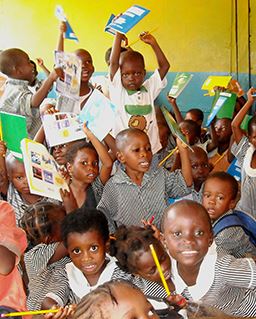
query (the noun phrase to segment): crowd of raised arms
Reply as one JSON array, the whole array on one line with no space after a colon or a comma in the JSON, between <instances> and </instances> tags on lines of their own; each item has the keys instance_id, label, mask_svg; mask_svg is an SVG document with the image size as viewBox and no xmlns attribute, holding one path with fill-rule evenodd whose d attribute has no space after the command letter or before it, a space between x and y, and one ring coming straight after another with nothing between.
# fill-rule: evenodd
<instances>
[{"instance_id":1,"label":"crowd of raised arms","mask_svg":"<svg viewBox=\"0 0 256 319\"><path fill-rule=\"evenodd\" d=\"M167 83L167 75L170 65L154 36L147 31L140 35L140 41L152 48L156 58L157 69L147 79L143 55L129 47L125 35L116 33L112 47L105 52L109 71L99 84L93 75L94 69L92 55L84 49L77 49L74 53L82 62L80 97L74 107L78 114L83 109L94 90L99 90L116 105L114 126L101 142L86 125L82 124L86 138L51 147L49 150L68 185L68 190L60 189L61 201L31 193L23 161L17 158L0 142L0 314L51 309L51 313L44 314L44 319L95 319L196 318L209 316L222 318L239 317L256 317L256 116L251 117L246 132L240 126L256 99L256 89L250 87L246 97L237 98L233 118L215 118L208 129L203 127L204 113L193 104L185 114L181 114L175 98L169 97L167 107L174 116L187 143L173 136L159 106L155 105L155 100ZM36 65L22 49L10 48L0 52L0 70L7 78L0 101L0 111L26 116L28 137L47 146L41 115L55 113L71 101L60 93L56 99L47 99L48 94L62 74L61 69L48 70L40 57L36 62L47 75L44 81L38 80ZM229 164L235 160L241 169L241 180L237 181L228 171ZM61 23L57 50L64 51L65 23ZM152 244L162 270L162 276L151 252Z\"/></svg>"}]
</instances>

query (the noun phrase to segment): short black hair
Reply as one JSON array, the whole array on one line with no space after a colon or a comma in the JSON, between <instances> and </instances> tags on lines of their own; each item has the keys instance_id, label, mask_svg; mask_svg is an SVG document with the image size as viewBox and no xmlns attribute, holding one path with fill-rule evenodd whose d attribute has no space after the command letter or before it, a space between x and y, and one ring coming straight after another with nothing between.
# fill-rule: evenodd
<instances>
[{"instance_id":1,"label":"short black hair","mask_svg":"<svg viewBox=\"0 0 256 319\"><path fill-rule=\"evenodd\" d=\"M16 48L11 48L9 49L8 49L1 51L0 56L0 71L4 74L8 76L12 76L14 69L15 68L20 65L21 57L27 54L23 50Z\"/></svg>"},{"instance_id":2,"label":"short black hair","mask_svg":"<svg viewBox=\"0 0 256 319\"><path fill-rule=\"evenodd\" d=\"M228 173L223 171L218 171L220 172L214 172L210 174L207 178L205 182L206 182L211 179L215 178L220 180L221 181L229 183L231 187L232 193L232 198L233 200L236 199L238 192L239 186L237 181L233 176Z\"/></svg>"},{"instance_id":3,"label":"short black hair","mask_svg":"<svg viewBox=\"0 0 256 319\"><path fill-rule=\"evenodd\" d=\"M182 120L184 121L180 122L180 126L182 124L185 124L189 130L191 130L195 133L196 137L199 137L200 138L201 133L201 129L197 122L196 122L192 120L188 119L189 120Z\"/></svg>"},{"instance_id":4,"label":"short black hair","mask_svg":"<svg viewBox=\"0 0 256 319\"><path fill-rule=\"evenodd\" d=\"M105 53L105 61L107 65L109 65L110 55L111 55L112 47L111 47L107 49ZM127 48L123 47L121 47L121 49L120 53L128 51L127 50Z\"/></svg>"},{"instance_id":5,"label":"short black hair","mask_svg":"<svg viewBox=\"0 0 256 319\"><path fill-rule=\"evenodd\" d=\"M65 156L67 162L69 163L73 163L78 151L82 149L87 148L95 151L98 157L98 154L96 150L93 145L85 140L80 140L75 142L70 146L70 147L67 152Z\"/></svg>"},{"instance_id":6,"label":"short black hair","mask_svg":"<svg viewBox=\"0 0 256 319\"><path fill-rule=\"evenodd\" d=\"M84 233L93 230L97 231L101 235L105 244L109 239L109 233L108 222L106 217L103 213L98 210L93 208L88 208L83 206L68 214L64 219L61 226L61 232L63 243L67 248L67 239L69 234L74 232L83 234Z\"/></svg>"},{"instance_id":7,"label":"short black hair","mask_svg":"<svg viewBox=\"0 0 256 319\"><path fill-rule=\"evenodd\" d=\"M131 136L142 135L146 135L147 137L147 134L143 131L137 128L128 128L119 132L116 137L115 141L117 150L120 151L128 141L128 140Z\"/></svg>"},{"instance_id":8,"label":"short black hair","mask_svg":"<svg viewBox=\"0 0 256 319\"><path fill-rule=\"evenodd\" d=\"M135 62L133 61L140 62L141 62L144 68L145 68L145 63L143 55L140 52L131 50L127 50L122 56L121 54L121 59L120 63L121 67L127 61L131 62L129 61Z\"/></svg>"},{"instance_id":9,"label":"short black hair","mask_svg":"<svg viewBox=\"0 0 256 319\"><path fill-rule=\"evenodd\" d=\"M197 108L192 108L188 110L187 113L193 113L197 118L199 120L203 122L204 118L204 114L202 110Z\"/></svg>"}]
</instances>

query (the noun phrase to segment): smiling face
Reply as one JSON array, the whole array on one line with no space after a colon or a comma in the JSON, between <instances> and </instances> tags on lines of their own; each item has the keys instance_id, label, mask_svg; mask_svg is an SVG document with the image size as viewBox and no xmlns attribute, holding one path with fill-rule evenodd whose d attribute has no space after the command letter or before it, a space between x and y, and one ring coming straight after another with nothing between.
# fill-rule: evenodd
<instances>
[{"instance_id":1,"label":"smiling face","mask_svg":"<svg viewBox=\"0 0 256 319\"><path fill-rule=\"evenodd\" d=\"M203 193L203 200L202 204L206 209L212 221L216 220L229 210L235 207L236 200L233 198L232 185L227 181L220 180L219 178L209 178L205 183Z\"/></svg>"},{"instance_id":2,"label":"smiling face","mask_svg":"<svg viewBox=\"0 0 256 319\"><path fill-rule=\"evenodd\" d=\"M96 230L90 230L83 233L79 233L75 232L69 234L67 238L67 247L69 255L72 261L77 268L82 271L84 275L90 284L91 285L95 285L98 281L100 275L105 267L106 244L103 239L102 235Z\"/></svg>"},{"instance_id":3,"label":"smiling face","mask_svg":"<svg viewBox=\"0 0 256 319\"><path fill-rule=\"evenodd\" d=\"M82 63L82 69L81 78L81 82L88 82L90 79L94 71L94 68L92 58L89 52L85 50L81 49L79 49L75 51L76 56L80 58Z\"/></svg>"},{"instance_id":4,"label":"smiling face","mask_svg":"<svg viewBox=\"0 0 256 319\"><path fill-rule=\"evenodd\" d=\"M33 83L33 80L34 82L36 76L35 69L33 65L30 61L29 56L24 52L20 54L20 56L19 65L16 67L18 72L19 72L19 79L29 81L29 83Z\"/></svg>"},{"instance_id":5,"label":"smiling face","mask_svg":"<svg viewBox=\"0 0 256 319\"><path fill-rule=\"evenodd\" d=\"M223 118L224 119L218 119L216 122L214 127L215 129L218 140L218 142L225 143L229 141L232 134L231 123L231 121L232 120Z\"/></svg>"},{"instance_id":6,"label":"smiling face","mask_svg":"<svg viewBox=\"0 0 256 319\"><path fill-rule=\"evenodd\" d=\"M211 224L206 212L200 204L189 201L181 201L173 205L171 205L164 220L164 227L163 231L164 241L170 254L178 263L178 267L181 266L192 270L195 268L199 268L212 242L212 237Z\"/></svg>"}]
</instances>

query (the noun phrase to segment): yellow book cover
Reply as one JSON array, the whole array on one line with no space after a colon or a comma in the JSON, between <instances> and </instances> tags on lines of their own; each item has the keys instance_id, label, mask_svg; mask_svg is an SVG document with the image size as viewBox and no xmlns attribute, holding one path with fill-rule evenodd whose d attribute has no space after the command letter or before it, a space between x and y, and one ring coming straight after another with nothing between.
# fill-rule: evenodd
<instances>
[{"instance_id":1,"label":"yellow book cover","mask_svg":"<svg viewBox=\"0 0 256 319\"><path fill-rule=\"evenodd\" d=\"M215 96L214 87L222 87L227 88L229 83L232 78L232 76L209 76L205 81L200 89L205 90L209 91L205 95Z\"/></svg>"}]
</instances>

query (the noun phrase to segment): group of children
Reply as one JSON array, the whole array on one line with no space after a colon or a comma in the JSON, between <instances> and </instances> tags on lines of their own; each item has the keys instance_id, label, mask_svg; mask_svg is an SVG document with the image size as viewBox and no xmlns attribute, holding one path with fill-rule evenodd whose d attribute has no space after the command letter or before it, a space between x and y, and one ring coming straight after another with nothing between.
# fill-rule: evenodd
<instances>
[{"instance_id":1,"label":"group of children","mask_svg":"<svg viewBox=\"0 0 256 319\"><path fill-rule=\"evenodd\" d=\"M30 193L23 163L6 150L4 143L0 141L0 188L2 199L0 203L1 234L0 239L0 311L49 309L74 304L78 306L63 308L55 315L45 316L61 318L71 313L76 318L151 318L166 317L177 318L185 316L182 308L186 308L188 313L197 304L196 312L203 305L208 312L213 308L227 316L256 317L256 248L247 229L239 223L226 226L220 232L215 232L216 226L223 218L234 214L235 209L255 218L256 121L254 116L249 122L247 136L239 126L255 100L253 88L248 91L248 99L233 119L218 119L212 124L209 132L202 127L203 113L198 109L189 109L184 120L174 98L168 98L181 131L187 139L188 146L172 136L159 108L155 108L154 101L167 83L166 76L170 64L152 34L145 32L139 36L143 42L151 46L156 56L158 68L147 80L144 59L141 53L131 50L122 50L123 35L116 33L109 61L108 92L110 100L116 105L115 125L101 143L84 123L83 130L88 139L55 146L49 149L68 183L70 190L61 190L62 203ZM0 52L0 71L8 77L0 103L0 110L26 116L28 135L39 142L44 143L44 132L41 126L40 114L51 113L70 104L66 97L60 95L55 103L42 103L57 78L61 76L61 70L57 69L49 73L47 78L33 93L29 87L35 82L36 71L27 54L19 49L8 49ZM79 113L96 87L90 83L94 70L91 54L82 48L74 52L82 60L82 68L79 103L74 101L75 110ZM232 152L242 169L242 177L240 189L237 180L226 172L226 163L232 160ZM167 293L149 247L153 244L171 295ZM175 149L171 163L159 164L164 156ZM62 35L66 28L62 23L59 45L59 49L64 50ZM169 206L170 198L178 201ZM225 160L224 166L218 166Z\"/></svg>"}]
</instances>

